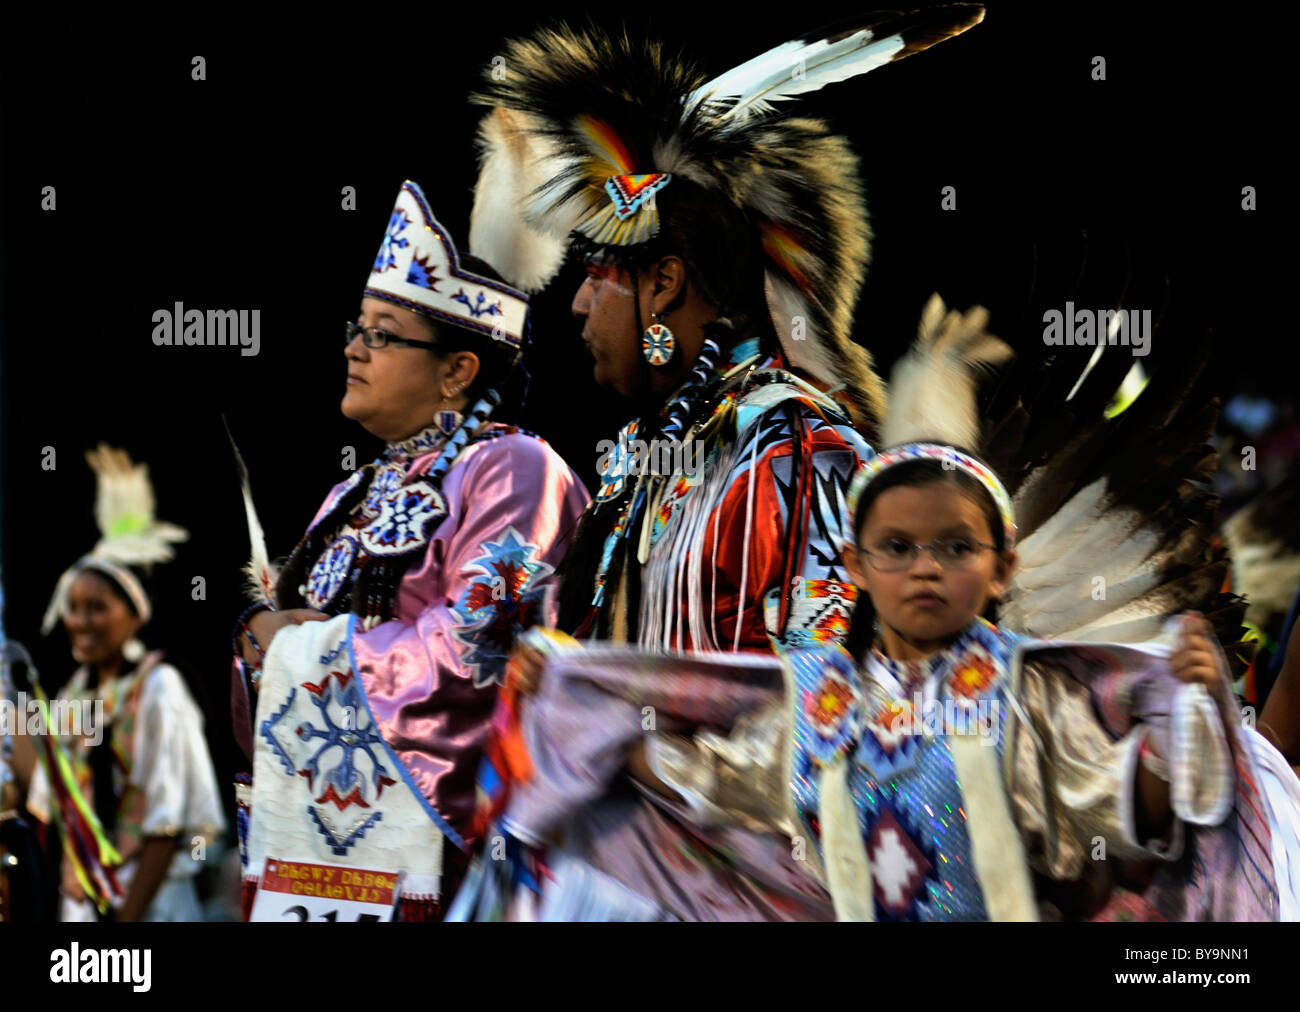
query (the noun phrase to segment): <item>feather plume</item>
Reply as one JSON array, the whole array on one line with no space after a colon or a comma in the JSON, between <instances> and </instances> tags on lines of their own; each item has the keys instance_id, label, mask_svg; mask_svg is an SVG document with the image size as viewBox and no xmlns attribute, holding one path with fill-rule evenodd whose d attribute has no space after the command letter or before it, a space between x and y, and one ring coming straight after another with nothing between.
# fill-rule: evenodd
<instances>
[{"instance_id":1,"label":"feather plume","mask_svg":"<svg viewBox=\"0 0 1300 1012\"><path fill-rule=\"evenodd\" d=\"M95 517L102 536L90 554L123 565L146 565L169 561L174 555L171 544L188 540L188 532L179 526L156 519L154 494L146 463L134 464L126 451L102 443L95 449L86 453L86 460L97 476Z\"/></svg>"},{"instance_id":2,"label":"feather plume","mask_svg":"<svg viewBox=\"0 0 1300 1012\"><path fill-rule=\"evenodd\" d=\"M240 481L250 541L250 558L243 570L246 580L246 592L252 600L276 606L275 589L279 573L271 564L265 542L265 536L254 503L248 471L224 414L222 418L230 443Z\"/></svg>"},{"instance_id":3,"label":"feather plume","mask_svg":"<svg viewBox=\"0 0 1300 1012\"><path fill-rule=\"evenodd\" d=\"M95 518L102 535L90 553L62 573L42 619L41 632L48 635L65 611L70 588L85 562L96 559L120 567L138 566L145 568L174 558L172 544L188 540L188 531L177 525L156 519L154 492L146 463L135 464L127 452L101 443L95 450L87 451L86 460L96 476ZM148 617L148 600L138 601L142 617ZM136 583L128 569L126 576Z\"/></svg>"},{"instance_id":4,"label":"feather plume","mask_svg":"<svg viewBox=\"0 0 1300 1012\"><path fill-rule=\"evenodd\" d=\"M873 437L883 411L883 393L868 353L851 339L852 319L869 258L870 234L856 155L822 120L772 116L775 103L854 76L964 31L982 18L982 7L964 4L905 15L875 15L785 44L711 81L691 63L665 53L660 44L592 30L550 29L505 44L503 74L491 73L474 102L524 113L519 126L547 147L549 177L522 202L497 182L481 178L477 200L509 203L531 228L561 237L572 229L598 244L633 246L658 235L660 204L649 200L615 210L608 187L612 178L664 173L661 207L670 207L679 178L699 187L735 212L737 227L756 228L768 296L768 311L789 363L828 388L838 388L856 424ZM798 81L790 73L790 58L803 59Z\"/></svg>"},{"instance_id":5,"label":"feather plume","mask_svg":"<svg viewBox=\"0 0 1300 1012\"><path fill-rule=\"evenodd\" d=\"M530 294L543 288L560 269L565 255L567 233L574 222L562 222L559 236L530 226L519 213L531 193L562 170L563 164L545 138L526 128L526 114L499 108L486 115L479 126L480 172L470 217L469 250L495 268L507 282Z\"/></svg>"},{"instance_id":6,"label":"feather plume","mask_svg":"<svg viewBox=\"0 0 1300 1012\"><path fill-rule=\"evenodd\" d=\"M1128 643L1159 637L1167 617L1193 608L1207 614L1230 659L1237 658L1244 602L1220 592L1230 564L1223 553L1210 551L1215 502L1211 479L1215 455L1207 442L1218 408L1203 390L1204 339L1190 338L1175 355L1161 361L1135 399L1118 412L1111 403L1133 367L1133 356L1119 346L1050 353L1039 362L1023 361L1002 377L1003 410L993 414L984 454L1012 493L1020 530L1019 565L1002 605L1002 621L1009 629L1036 636Z\"/></svg>"},{"instance_id":7,"label":"feather plume","mask_svg":"<svg viewBox=\"0 0 1300 1012\"><path fill-rule=\"evenodd\" d=\"M1260 627L1269 627L1287 613L1300 580L1300 473L1293 473L1275 487L1263 492L1255 499L1232 515L1223 525L1223 536L1232 553L1233 586L1251 600L1246 619Z\"/></svg>"},{"instance_id":8,"label":"feather plume","mask_svg":"<svg viewBox=\"0 0 1300 1012\"><path fill-rule=\"evenodd\" d=\"M959 4L903 14L879 13L819 30L780 45L711 80L691 94L685 105L708 104L717 115L724 116L734 125L741 126L752 117L774 111L774 103L804 95L873 70L963 32L982 21L984 10L980 5Z\"/></svg>"},{"instance_id":9,"label":"feather plume","mask_svg":"<svg viewBox=\"0 0 1300 1012\"><path fill-rule=\"evenodd\" d=\"M895 366L891 376L889 408L882 434L884 447L931 438L971 450L980 445L980 429L976 398L976 381L980 373L1008 360L1013 353L1008 345L985 331L989 314L980 306L963 313L948 310L937 293L931 296L923 312L916 341Z\"/></svg>"}]
</instances>

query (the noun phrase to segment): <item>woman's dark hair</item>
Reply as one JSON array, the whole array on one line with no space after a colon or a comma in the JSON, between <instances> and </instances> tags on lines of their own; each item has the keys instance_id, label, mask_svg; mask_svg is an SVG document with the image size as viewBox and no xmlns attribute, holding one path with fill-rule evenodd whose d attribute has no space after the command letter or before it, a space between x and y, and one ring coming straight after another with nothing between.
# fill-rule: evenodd
<instances>
[{"instance_id":1,"label":"woman's dark hair","mask_svg":"<svg viewBox=\"0 0 1300 1012\"><path fill-rule=\"evenodd\" d=\"M1000 512L990 493L975 476L958 467L945 468L940 461L932 459L915 459L888 468L868 484L857 504L850 533L855 543L875 501L883 492L896 487L919 487L944 482L952 483L966 496L979 505L992 533L993 543L999 555L1007 551L1006 534ZM873 639L876 615L874 606L866 592L860 590L844 646L857 659L863 658ZM986 620L996 623L998 616L998 602L990 599L982 615ZM965 455L980 460L974 453L957 447Z\"/></svg>"},{"instance_id":2,"label":"woman's dark hair","mask_svg":"<svg viewBox=\"0 0 1300 1012\"><path fill-rule=\"evenodd\" d=\"M135 603L117 578L107 570L94 565L88 565L82 567L78 574L88 572L99 578L107 584L111 592L123 602L134 617L139 618L140 614ZM146 580L140 572L130 567L124 567L134 576L147 597L150 595L150 588L146 586Z\"/></svg>"},{"instance_id":3,"label":"woman's dark hair","mask_svg":"<svg viewBox=\"0 0 1300 1012\"><path fill-rule=\"evenodd\" d=\"M466 390L467 404L471 407L489 390L495 389L501 396L501 404L491 413L494 421L512 421L522 406L526 387L526 376L521 366L521 356L519 352L489 336L444 322L424 319L434 329L434 339L439 346L438 353L443 355L470 351L479 358L480 368L475 380ZM486 261L469 254L459 254L460 266L470 272L501 284L509 284Z\"/></svg>"}]
</instances>

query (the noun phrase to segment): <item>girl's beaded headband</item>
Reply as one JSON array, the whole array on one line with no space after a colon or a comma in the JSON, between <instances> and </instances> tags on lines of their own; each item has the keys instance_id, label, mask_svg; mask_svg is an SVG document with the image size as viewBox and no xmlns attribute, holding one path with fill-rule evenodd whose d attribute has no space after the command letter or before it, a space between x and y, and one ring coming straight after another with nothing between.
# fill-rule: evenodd
<instances>
[{"instance_id":1,"label":"girl's beaded headband","mask_svg":"<svg viewBox=\"0 0 1300 1012\"><path fill-rule=\"evenodd\" d=\"M999 511L1004 525L1007 549L1015 544L1016 527L1012 502L1005 488L992 470L972 457L949 445L932 443L909 443L892 448L875 456L860 469L850 487L847 502L849 517L848 530L850 539L856 534L853 530L858 504L865 489L882 472L896 465L913 460L938 460L945 469L959 469L973 476L987 489Z\"/></svg>"}]
</instances>

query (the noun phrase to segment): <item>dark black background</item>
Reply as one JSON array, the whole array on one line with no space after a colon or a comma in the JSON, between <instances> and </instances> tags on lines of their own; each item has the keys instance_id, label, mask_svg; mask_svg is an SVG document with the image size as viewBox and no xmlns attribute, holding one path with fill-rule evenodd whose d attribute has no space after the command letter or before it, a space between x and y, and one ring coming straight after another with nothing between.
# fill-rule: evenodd
<instances>
[{"instance_id":1,"label":"dark black background","mask_svg":"<svg viewBox=\"0 0 1300 1012\"><path fill-rule=\"evenodd\" d=\"M241 607L239 570L248 553L243 511L219 413L226 412L248 462L272 555L286 555L341 470L345 445L368 461L380 444L338 413L345 372L339 324L353 316L397 189L407 176L420 183L455 238L466 236L478 111L464 101L507 34L523 34L544 19L487 3L415 10L390 6L306 15L290 25L155 22L138 33L121 22L78 38L6 32L0 94L3 105L2 416L3 570L8 634L28 644L54 690L74 667L62 630L42 639L36 628L61 570L94 544L93 478L81 454L103 439L151 465L160 517L191 530L174 563L157 571L149 642L189 659L209 691L209 735L224 776L234 761L226 706L229 627ZM991 308L992 327L1028 355L1041 354L1042 311L1073 297L1081 306L1149 308L1162 323L1149 364L1178 353L1184 335L1211 330L1221 391L1291 391L1289 199L1281 177L1283 135L1293 130L1282 29L1243 5L1205 19L1184 5L1146 10L993 3L984 23L952 42L801 101L799 111L828 117L861 154L875 236L874 261L858 307L857 334L886 368L907 344L928 293ZM588 482L594 481L597 447L631 411L593 383L568 307L579 274L570 265L536 305L532 396L521 422L549 439ZM862 8L808 3L764 15L751 8L690 3L591 15L685 48L715 74L800 31ZM261 355L243 358L236 348L155 348L150 315L179 301L188 307L261 309ZM1242 186L1257 187L1259 211L1242 211ZM57 187L57 211L40 210L41 187ZM940 210L940 189L957 187L957 211ZM357 187L357 210L341 211L341 187ZM206 57L207 80L191 80L192 56ZM1091 59L1106 57L1107 81L1092 80ZM44 446L57 449L57 470L40 469ZM206 601L191 599L192 577L206 578ZM552 13L583 20L586 10L558 7Z\"/></svg>"}]
</instances>

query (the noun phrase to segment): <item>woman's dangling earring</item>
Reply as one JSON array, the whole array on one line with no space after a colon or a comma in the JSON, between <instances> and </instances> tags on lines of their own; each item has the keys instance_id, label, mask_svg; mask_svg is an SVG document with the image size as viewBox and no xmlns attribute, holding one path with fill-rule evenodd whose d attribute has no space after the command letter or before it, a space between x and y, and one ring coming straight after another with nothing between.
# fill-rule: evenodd
<instances>
[{"instance_id":1,"label":"woman's dangling earring","mask_svg":"<svg viewBox=\"0 0 1300 1012\"><path fill-rule=\"evenodd\" d=\"M454 410L443 410L438 413L436 420L437 427L445 435L450 435L461 423L463 419L462 413ZM454 396L459 393L460 388L458 384L449 390L450 395Z\"/></svg>"},{"instance_id":2,"label":"woman's dangling earring","mask_svg":"<svg viewBox=\"0 0 1300 1012\"><path fill-rule=\"evenodd\" d=\"M144 656L146 651L144 645L139 639L133 637L124 644L122 652L123 658L127 661L133 664L138 663Z\"/></svg>"},{"instance_id":3,"label":"woman's dangling earring","mask_svg":"<svg viewBox=\"0 0 1300 1012\"><path fill-rule=\"evenodd\" d=\"M663 315L656 313L652 315L654 322L643 332L642 345L643 356L652 366L661 367L669 363L673 357L676 345L675 337L671 330L662 324Z\"/></svg>"}]
</instances>

